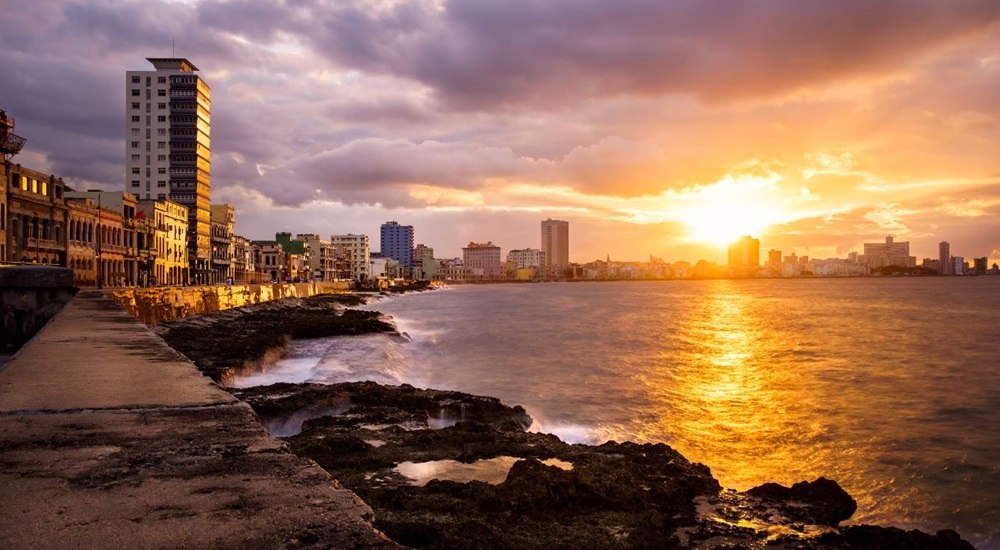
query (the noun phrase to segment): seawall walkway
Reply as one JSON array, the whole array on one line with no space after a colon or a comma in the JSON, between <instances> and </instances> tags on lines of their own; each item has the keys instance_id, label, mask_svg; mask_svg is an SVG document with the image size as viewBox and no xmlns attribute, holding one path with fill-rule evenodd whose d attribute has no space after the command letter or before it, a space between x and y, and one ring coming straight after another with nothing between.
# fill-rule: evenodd
<instances>
[{"instance_id":1,"label":"seawall walkway","mask_svg":"<svg viewBox=\"0 0 1000 550\"><path fill-rule=\"evenodd\" d=\"M82 291L0 370L0 546L6 549L35 548L399 548L371 527L371 509L314 463L290 454L281 442L267 435L250 409L200 374L195 366L99 291Z\"/></svg>"}]
</instances>

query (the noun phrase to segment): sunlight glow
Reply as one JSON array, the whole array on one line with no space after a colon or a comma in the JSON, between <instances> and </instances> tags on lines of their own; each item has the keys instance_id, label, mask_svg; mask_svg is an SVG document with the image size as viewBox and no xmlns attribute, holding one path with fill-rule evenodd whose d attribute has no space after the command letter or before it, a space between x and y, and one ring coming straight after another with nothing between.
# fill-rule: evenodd
<instances>
[{"instance_id":1,"label":"sunlight glow","mask_svg":"<svg viewBox=\"0 0 1000 550\"><path fill-rule=\"evenodd\" d=\"M727 176L714 185L696 188L678 197L688 203L682 210L674 213L673 217L687 226L690 240L717 245L725 245L744 235L758 235L768 226L783 222L788 214L773 191L777 191L775 186L782 177L775 174L764 176L752 175Z\"/></svg>"}]
</instances>

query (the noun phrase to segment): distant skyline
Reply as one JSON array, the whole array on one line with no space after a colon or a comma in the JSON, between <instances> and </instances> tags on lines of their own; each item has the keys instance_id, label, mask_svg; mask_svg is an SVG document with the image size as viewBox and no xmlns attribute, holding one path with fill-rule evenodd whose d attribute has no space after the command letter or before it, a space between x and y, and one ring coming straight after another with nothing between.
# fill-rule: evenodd
<instances>
[{"instance_id":1,"label":"distant skyline","mask_svg":"<svg viewBox=\"0 0 1000 550\"><path fill-rule=\"evenodd\" d=\"M460 257L463 244L492 240L504 250L538 246L538 223L548 217L572 224L571 261L618 260L726 261L726 241L747 234L759 239L761 248L820 258L842 257L888 235L909 243L918 261L938 257L938 242L949 241L954 256L1000 258L1000 3L990 0L820 0L808 3L614 0L323 1L113 0L28 2L0 0L0 103L29 141L14 162L57 175L77 189L125 190L125 71L149 69L145 57L186 56L212 88L212 202L236 205L238 233L253 239L273 238L275 231L321 234L363 233L375 238L383 221L414 225L415 241L434 247L439 257Z\"/></svg>"}]
</instances>

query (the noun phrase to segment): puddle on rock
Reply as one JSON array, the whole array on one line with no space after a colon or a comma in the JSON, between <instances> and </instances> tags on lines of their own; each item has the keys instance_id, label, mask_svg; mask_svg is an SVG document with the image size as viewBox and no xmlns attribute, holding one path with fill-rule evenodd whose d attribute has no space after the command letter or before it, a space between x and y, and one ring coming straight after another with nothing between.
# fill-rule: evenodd
<instances>
[{"instance_id":1,"label":"puddle on rock","mask_svg":"<svg viewBox=\"0 0 1000 550\"><path fill-rule=\"evenodd\" d=\"M513 464L524 459L517 457L505 456L488 459L484 459L471 463L464 463L452 460L441 460L416 463L412 462L402 462L394 469L401 475L411 480L411 485L418 486L423 486L432 479L465 483L473 481L480 481L495 485L504 482ZM546 465L559 467L564 470L572 470L573 464L554 458L541 461Z\"/></svg>"}]
</instances>

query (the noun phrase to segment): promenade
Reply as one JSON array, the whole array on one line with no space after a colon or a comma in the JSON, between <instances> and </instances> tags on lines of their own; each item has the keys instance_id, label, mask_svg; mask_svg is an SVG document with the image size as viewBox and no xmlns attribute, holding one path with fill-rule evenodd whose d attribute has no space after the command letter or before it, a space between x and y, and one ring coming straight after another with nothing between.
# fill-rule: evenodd
<instances>
[{"instance_id":1,"label":"promenade","mask_svg":"<svg viewBox=\"0 0 1000 550\"><path fill-rule=\"evenodd\" d=\"M371 509L311 461L291 455L282 443L264 432L250 408L200 374L195 366L99 291L80 291L51 322L0 369L0 535L4 549L39 548L398 548L371 527Z\"/></svg>"}]
</instances>

